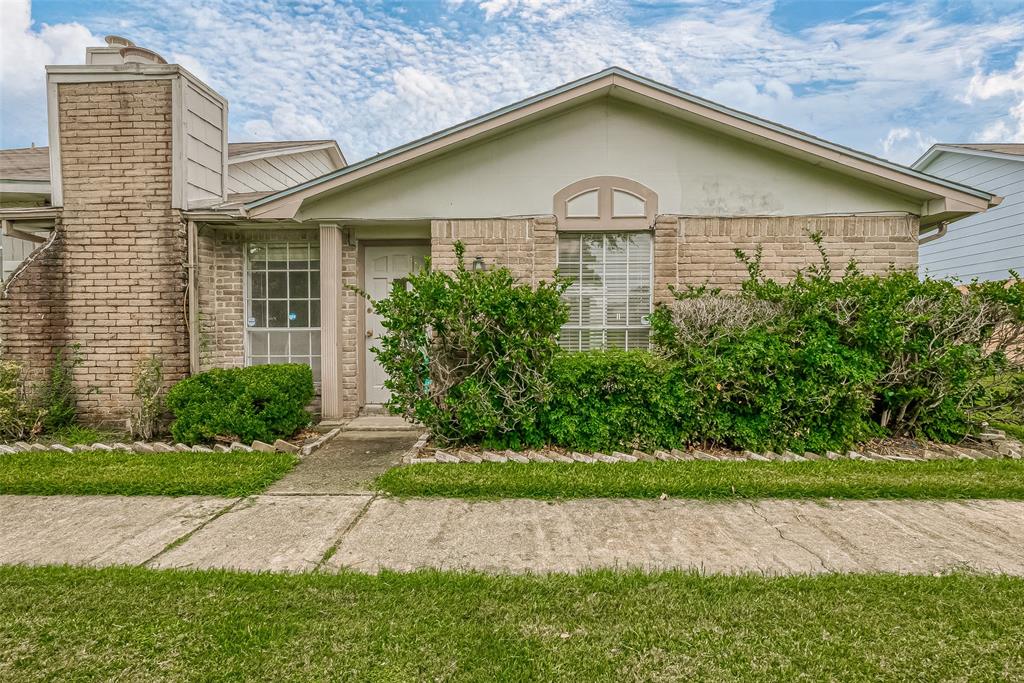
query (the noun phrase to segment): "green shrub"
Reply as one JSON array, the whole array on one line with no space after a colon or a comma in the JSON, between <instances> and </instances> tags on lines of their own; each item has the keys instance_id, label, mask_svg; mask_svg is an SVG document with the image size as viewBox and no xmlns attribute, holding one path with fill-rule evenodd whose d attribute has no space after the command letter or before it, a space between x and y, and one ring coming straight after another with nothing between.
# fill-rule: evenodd
<instances>
[{"instance_id":1,"label":"green shrub","mask_svg":"<svg viewBox=\"0 0 1024 683\"><path fill-rule=\"evenodd\" d=\"M388 298L371 302L386 331L380 340L377 357L389 377L385 384L391 393L388 410L426 425L440 442L479 442L496 447L538 444L544 439L537 423L539 409L547 399L550 391L545 372L558 348L554 337L567 319L566 307L561 301L562 283L540 283L536 289L517 282L508 269L470 270L465 267L463 244L455 243L456 268L454 273L426 270L410 275L404 286L395 287Z\"/></svg>"},{"instance_id":2,"label":"green shrub","mask_svg":"<svg viewBox=\"0 0 1024 683\"><path fill-rule=\"evenodd\" d=\"M168 391L166 403L176 419L171 426L171 435L179 442L191 444L216 440L249 442L256 440L268 442L290 436L310 422L310 415L305 409L315 394L311 370L307 365L288 364L284 365L265 365L228 369L215 369L192 376L177 383Z\"/></svg>"},{"instance_id":3,"label":"green shrub","mask_svg":"<svg viewBox=\"0 0 1024 683\"><path fill-rule=\"evenodd\" d=\"M551 396L543 411L542 423L547 440L552 444L583 451L603 451L681 447L697 436L696 411L700 402L687 381L679 376L676 365L647 351L608 350L573 353L565 352L555 355L548 374L552 387Z\"/></svg>"},{"instance_id":4,"label":"green shrub","mask_svg":"<svg viewBox=\"0 0 1024 683\"><path fill-rule=\"evenodd\" d=\"M652 316L652 339L656 348L681 366L681 371L708 402L701 434L711 441L741 448L841 449L872 435L889 434L956 440L972 429L972 409L984 401L991 378L1015 366L1011 350L1024 341L1024 282L1015 277L1008 283L975 283L962 287L946 281L920 280L915 272L891 272L885 275L864 275L853 266L836 279L823 252L821 265L806 269L786 284L762 277L759 253L750 258L738 251L750 274L740 292L727 294L701 287L675 292L675 302L658 308Z\"/></svg>"},{"instance_id":5,"label":"green shrub","mask_svg":"<svg viewBox=\"0 0 1024 683\"><path fill-rule=\"evenodd\" d=\"M54 359L46 381L39 389L38 401L45 412L42 423L43 430L48 433L58 431L75 423L77 412L76 394L73 384L73 371L81 362L78 344L65 348L59 348L54 350Z\"/></svg>"}]
</instances>

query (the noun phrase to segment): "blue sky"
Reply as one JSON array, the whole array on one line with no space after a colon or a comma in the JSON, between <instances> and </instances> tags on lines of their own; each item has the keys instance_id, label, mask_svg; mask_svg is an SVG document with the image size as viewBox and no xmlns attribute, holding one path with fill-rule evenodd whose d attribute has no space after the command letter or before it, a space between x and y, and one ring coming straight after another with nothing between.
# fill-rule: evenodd
<instances>
[{"instance_id":1,"label":"blue sky","mask_svg":"<svg viewBox=\"0 0 1024 683\"><path fill-rule=\"evenodd\" d=\"M103 35L116 32L189 68L231 101L231 140L336 138L351 162L614 64L707 98L878 155L908 164L934 141L1024 141L1024 3L1005 0L883 3L854 0L651 0L633 3L595 0L459 0L343 3L324 0L108 0L0 0L0 147L46 144L43 64L82 62L86 45L101 44Z\"/></svg>"}]
</instances>

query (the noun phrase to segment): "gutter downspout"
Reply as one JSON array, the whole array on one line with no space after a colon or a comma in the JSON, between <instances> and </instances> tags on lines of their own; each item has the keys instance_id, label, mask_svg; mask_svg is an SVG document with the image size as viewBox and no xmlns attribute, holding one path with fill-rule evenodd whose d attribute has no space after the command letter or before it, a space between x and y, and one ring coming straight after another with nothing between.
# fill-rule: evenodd
<instances>
[{"instance_id":1,"label":"gutter downspout","mask_svg":"<svg viewBox=\"0 0 1024 683\"><path fill-rule=\"evenodd\" d=\"M197 229L196 222L190 219L187 223L187 299L186 324L188 333L189 349L190 374L197 374L200 370L200 363L198 307L198 294L196 269L197 263Z\"/></svg>"},{"instance_id":2,"label":"gutter downspout","mask_svg":"<svg viewBox=\"0 0 1024 683\"><path fill-rule=\"evenodd\" d=\"M949 221L942 221L938 226L937 231L933 234L929 234L922 238L919 235L918 242L919 246L941 238L946 235Z\"/></svg>"}]
</instances>

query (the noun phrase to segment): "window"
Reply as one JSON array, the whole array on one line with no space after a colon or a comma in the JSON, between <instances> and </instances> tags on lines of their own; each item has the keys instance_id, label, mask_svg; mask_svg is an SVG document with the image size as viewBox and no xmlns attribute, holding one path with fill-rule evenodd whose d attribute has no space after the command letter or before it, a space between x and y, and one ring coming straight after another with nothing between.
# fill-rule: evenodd
<instances>
[{"instance_id":1,"label":"window","mask_svg":"<svg viewBox=\"0 0 1024 683\"><path fill-rule=\"evenodd\" d=\"M320 382L320 276L319 245L304 243L260 243L247 246L246 300L247 320L247 364L305 363L311 366L315 382Z\"/></svg>"},{"instance_id":2,"label":"window","mask_svg":"<svg viewBox=\"0 0 1024 683\"><path fill-rule=\"evenodd\" d=\"M573 282L562 296L569 306L570 318L561 330L559 342L562 347L571 350L584 350L600 348L647 348L649 337L649 317L652 308L651 289L651 236L648 232L561 233L558 242L558 273Z\"/></svg>"}]
</instances>

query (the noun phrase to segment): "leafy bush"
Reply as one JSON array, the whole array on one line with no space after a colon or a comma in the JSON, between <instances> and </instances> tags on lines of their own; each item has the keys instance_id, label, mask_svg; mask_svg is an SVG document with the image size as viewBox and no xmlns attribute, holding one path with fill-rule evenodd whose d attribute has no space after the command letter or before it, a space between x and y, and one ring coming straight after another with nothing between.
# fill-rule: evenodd
<instances>
[{"instance_id":1,"label":"leafy bush","mask_svg":"<svg viewBox=\"0 0 1024 683\"><path fill-rule=\"evenodd\" d=\"M942 440L958 439L971 429L971 411L991 390L986 388L991 378L1015 365L1010 350L1024 342L1024 282L1015 277L1010 283L973 283L962 288L946 281L920 280L913 271L866 276L852 266L835 279L824 251L821 264L807 269L785 284L762 277L760 252L751 257L739 252L751 275L738 293L728 294L702 287L675 292L673 305L659 307L652 316L652 339L657 349L677 363L707 402L703 438L741 448L839 449L876 433L921 436ZM821 249L820 236L812 237Z\"/></svg>"},{"instance_id":2,"label":"leafy bush","mask_svg":"<svg viewBox=\"0 0 1024 683\"><path fill-rule=\"evenodd\" d=\"M0 441L10 441L24 439L41 431L45 411L37 406L30 393L23 374L23 367L16 362L0 360Z\"/></svg>"},{"instance_id":3,"label":"leafy bush","mask_svg":"<svg viewBox=\"0 0 1024 683\"><path fill-rule=\"evenodd\" d=\"M550 443L585 451L603 451L681 447L697 435L696 411L699 401L689 383L679 376L678 367L670 361L645 351L608 350L558 354L553 360L548 374L552 387L551 396L544 408L542 421L545 435Z\"/></svg>"},{"instance_id":4,"label":"leafy bush","mask_svg":"<svg viewBox=\"0 0 1024 683\"><path fill-rule=\"evenodd\" d=\"M55 349L53 362L46 382L40 387L38 401L45 412L42 421L42 427L45 432L55 432L74 424L77 413L76 393L73 384L73 370L81 363L78 344L65 348Z\"/></svg>"},{"instance_id":5,"label":"leafy bush","mask_svg":"<svg viewBox=\"0 0 1024 683\"><path fill-rule=\"evenodd\" d=\"M465 267L463 244L455 243L457 269L452 273L428 270L410 275L404 286L395 287L388 298L371 302L386 331L380 341L376 356L389 377L385 384L391 393L388 410L426 425L440 441L474 441L493 446L515 446L538 443L543 439L537 423L538 411L550 392L546 369L558 348L554 338L568 317L560 296L564 286L560 283L541 283L536 289L518 283L506 267L476 272Z\"/></svg>"},{"instance_id":6,"label":"leafy bush","mask_svg":"<svg viewBox=\"0 0 1024 683\"><path fill-rule=\"evenodd\" d=\"M192 376L179 382L169 390L166 402L176 419L171 426L171 434L177 441L188 444L217 440L250 442L256 440L268 442L290 436L310 422L310 415L305 409L315 394L311 370L307 365L288 364L284 365L265 365L227 369L215 369Z\"/></svg>"}]
</instances>

